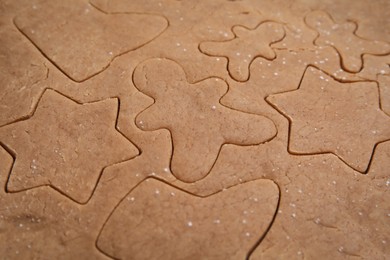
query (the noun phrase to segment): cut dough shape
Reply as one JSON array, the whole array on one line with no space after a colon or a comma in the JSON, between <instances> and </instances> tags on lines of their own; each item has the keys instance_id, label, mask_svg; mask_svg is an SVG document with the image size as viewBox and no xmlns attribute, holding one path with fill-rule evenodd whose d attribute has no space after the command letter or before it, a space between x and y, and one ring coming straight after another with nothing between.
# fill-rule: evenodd
<instances>
[{"instance_id":1,"label":"cut dough shape","mask_svg":"<svg viewBox=\"0 0 390 260\"><path fill-rule=\"evenodd\" d=\"M107 68L114 57L139 48L155 38L167 28L168 24L166 19L159 16L144 14L118 14L108 15L99 11L84 1L70 0L65 2L51 1L31 6L16 17L15 24L32 42L49 59L70 78L78 82L86 80Z\"/></svg>"},{"instance_id":2,"label":"cut dough shape","mask_svg":"<svg viewBox=\"0 0 390 260\"><path fill-rule=\"evenodd\" d=\"M266 99L291 121L290 138L289 148L291 152L300 154L321 153L332 152L351 167L361 172L366 172L375 146L379 142L390 139L390 118L380 109L378 87L376 83L370 82L340 83L321 71L309 67L306 71L301 84L298 90L270 96Z\"/></svg>"},{"instance_id":3,"label":"cut dough shape","mask_svg":"<svg viewBox=\"0 0 390 260\"><path fill-rule=\"evenodd\" d=\"M205 80L195 84L188 84L183 68L171 60L161 59L152 59L141 63L134 72L134 84L143 93L155 99L155 103L137 116L136 121L137 126L141 129L151 131L163 128L171 130L174 150L172 158L171 169L174 175L182 181L189 182L199 180L207 175L216 160L222 145L226 143L241 145L252 145L268 141L276 135L276 128L272 121L263 116L249 114L228 108L220 104L219 100L227 91L227 86L225 82L217 78Z\"/></svg>"},{"instance_id":4,"label":"cut dough shape","mask_svg":"<svg viewBox=\"0 0 390 260\"><path fill-rule=\"evenodd\" d=\"M244 259L267 229L271 222L276 209L279 198L279 189L274 182L267 180L260 180L236 186L224 191L205 198L196 197L156 180L148 179L125 197L107 221L97 241L97 247L112 257L124 259Z\"/></svg>"},{"instance_id":5,"label":"cut dough shape","mask_svg":"<svg viewBox=\"0 0 390 260\"><path fill-rule=\"evenodd\" d=\"M86 202L92 194L102 170L106 166L137 156L138 152L135 146L118 132L115 128L118 104L116 99L109 99L100 102L80 105L51 90L47 90L41 99L35 112L31 118L27 120L8 125L0 129L0 141L15 153L16 160L13 166L7 186L8 191L14 192L45 185L50 186L80 203Z\"/></svg>"},{"instance_id":6,"label":"cut dough shape","mask_svg":"<svg viewBox=\"0 0 390 260\"><path fill-rule=\"evenodd\" d=\"M355 73L359 72L363 67L363 62L362 58L363 54L367 54L382 55L390 53L390 45L389 43L363 39L355 34L357 28L356 24L351 22L340 24L335 23L327 13L320 11L315 11L307 15L305 19L306 23L312 28L318 31L319 35L315 42L315 44L322 46L333 46L340 54L343 68L347 71Z\"/></svg>"},{"instance_id":7,"label":"cut dough shape","mask_svg":"<svg viewBox=\"0 0 390 260\"><path fill-rule=\"evenodd\" d=\"M368 2L365 0L343 1L336 0L316 1L298 0L294 2L300 4L309 10L322 10L330 14L336 22L351 21L355 21L358 25L356 33L366 39L375 39L386 42L390 42L390 29L388 25L390 24L390 2L386 0Z\"/></svg>"},{"instance_id":8,"label":"cut dough shape","mask_svg":"<svg viewBox=\"0 0 390 260\"><path fill-rule=\"evenodd\" d=\"M216 56L227 57L229 60L228 66L229 72L234 79L240 81L246 81L249 77L249 67L254 58L261 57L270 60L274 59L276 55L271 46L274 43L281 41L285 35L285 32L281 24L273 22L263 22L253 29L248 29L242 26L234 26L232 30L235 36L234 38L227 41L217 42L204 42L200 44L201 51L212 56Z\"/></svg>"}]
</instances>

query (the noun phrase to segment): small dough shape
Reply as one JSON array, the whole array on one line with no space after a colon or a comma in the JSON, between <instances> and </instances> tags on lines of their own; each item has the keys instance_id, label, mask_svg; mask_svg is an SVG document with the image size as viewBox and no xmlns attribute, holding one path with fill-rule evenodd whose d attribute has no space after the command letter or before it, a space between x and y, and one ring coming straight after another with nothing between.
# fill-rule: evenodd
<instances>
[{"instance_id":1,"label":"small dough shape","mask_svg":"<svg viewBox=\"0 0 390 260\"><path fill-rule=\"evenodd\" d=\"M280 24L275 22L262 22L256 28L251 29L241 26L234 26L232 30L235 36L234 38L226 41L218 42L204 42L200 44L200 50L206 54L213 56L227 57L229 59L228 66L229 72L233 79L240 81L247 81L249 78L249 66L256 57L262 57L269 60L275 59L276 55L274 51L271 47L272 44L281 41L285 35L284 27Z\"/></svg>"},{"instance_id":2,"label":"small dough shape","mask_svg":"<svg viewBox=\"0 0 390 260\"><path fill-rule=\"evenodd\" d=\"M376 83L368 82L340 83L321 71L308 66L298 90L269 96L267 99L274 107L291 121L289 148L291 152L299 154L326 153L330 152L336 155L348 165L354 169L363 173L367 171L375 145L380 142L390 139L390 118L380 109L378 87Z\"/></svg>"},{"instance_id":3,"label":"small dough shape","mask_svg":"<svg viewBox=\"0 0 390 260\"><path fill-rule=\"evenodd\" d=\"M80 105L52 90L47 90L41 99L36 110L31 118L8 125L0 129L0 141L14 153L15 161L7 185L7 191L16 192L41 186L48 185L77 202L84 203L89 199L104 167L122 161L130 159L138 154L138 149L115 129L116 120L118 109L118 102L115 98L98 102Z\"/></svg>"},{"instance_id":4,"label":"small dough shape","mask_svg":"<svg viewBox=\"0 0 390 260\"><path fill-rule=\"evenodd\" d=\"M279 187L271 180L259 180L239 185L205 198L196 197L157 180L148 179L125 197L109 218L103 228L97 241L98 248L108 255L118 259L244 259L248 253L267 230L276 211L279 198Z\"/></svg>"},{"instance_id":5,"label":"small dough shape","mask_svg":"<svg viewBox=\"0 0 390 260\"><path fill-rule=\"evenodd\" d=\"M231 109L220 104L219 99L227 92L228 86L223 80L216 78L210 78L190 85L182 68L176 62L165 59L151 59L139 64L134 73L134 84L143 93L155 99L155 103L139 114L136 118L136 123L139 128L150 131L165 128L171 131L173 146L173 153L171 165L172 173L181 181L192 182L203 178L209 173L217 158L222 145L226 143L241 145L253 145L265 142L273 138L276 134L276 127L271 120L263 116L250 114Z\"/></svg>"},{"instance_id":6,"label":"small dough shape","mask_svg":"<svg viewBox=\"0 0 390 260\"><path fill-rule=\"evenodd\" d=\"M351 22L340 24L335 23L330 15L322 11L315 11L310 13L306 16L305 20L309 27L318 31L319 35L315 41L315 44L322 46L332 46L339 52L341 59L341 64L344 70L353 73L359 72L363 67L363 61L362 57L364 54L381 55L390 53L390 44L385 42L367 40L356 35L357 24Z\"/></svg>"}]
</instances>

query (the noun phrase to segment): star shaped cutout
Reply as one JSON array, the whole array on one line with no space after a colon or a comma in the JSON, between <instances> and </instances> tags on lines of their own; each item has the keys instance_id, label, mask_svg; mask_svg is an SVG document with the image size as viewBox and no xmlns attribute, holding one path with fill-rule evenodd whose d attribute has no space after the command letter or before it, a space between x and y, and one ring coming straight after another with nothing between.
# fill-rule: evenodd
<instances>
[{"instance_id":1,"label":"star shaped cutout","mask_svg":"<svg viewBox=\"0 0 390 260\"><path fill-rule=\"evenodd\" d=\"M376 83L368 82L340 83L323 72L308 66L298 90L269 96L266 100L290 120L289 149L292 153L304 154L333 153L355 170L362 172L366 172L372 156L373 150L377 143L390 139L390 118L380 109L378 87Z\"/></svg>"},{"instance_id":2,"label":"star shaped cutout","mask_svg":"<svg viewBox=\"0 0 390 260\"><path fill-rule=\"evenodd\" d=\"M204 42L200 44L200 50L206 54L213 56L228 57L228 69L232 78L238 81L246 81L249 77L249 66L256 57L261 57L270 60L274 59L277 56L270 46L274 43L281 41L285 37L285 32L282 25L274 22L262 22L254 29L248 29L242 26L234 26L232 29L235 37L229 40L220 42Z\"/></svg>"},{"instance_id":3,"label":"star shaped cutout","mask_svg":"<svg viewBox=\"0 0 390 260\"><path fill-rule=\"evenodd\" d=\"M135 86L143 93L155 99L155 103L139 114L136 118L136 123L139 128L151 131L163 128L170 130L173 143L173 152L171 164L172 173L179 179L186 182L191 182L201 179L208 174L216 160L223 144L229 143L239 145L253 145L265 142L273 138L276 134L276 127L271 120L263 116L246 113L231 109L220 104L219 100L228 91L228 86L223 80L216 78L210 78L194 84L188 84L184 70L174 61L163 59L152 59L144 62L137 66L133 76Z\"/></svg>"},{"instance_id":4,"label":"star shaped cutout","mask_svg":"<svg viewBox=\"0 0 390 260\"><path fill-rule=\"evenodd\" d=\"M16 192L41 186L48 185L78 203L84 203L88 200L94 189L103 169L107 166L122 161L130 159L138 154L136 147L115 129L118 107L118 102L115 98L93 103L79 104L52 90L46 90L40 100L36 110L31 118L8 125L0 129L0 142L13 152L15 160L7 185L7 191Z\"/></svg>"},{"instance_id":5,"label":"star shaped cutout","mask_svg":"<svg viewBox=\"0 0 390 260\"><path fill-rule=\"evenodd\" d=\"M390 53L390 44L383 42L367 40L356 35L357 25L351 22L340 24L335 23L330 15L321 11L316 11L307 15L305 18L307 25L318 32L319 34L314 43L321 46L332 46L338 51L341 58L342 67L347 71L355 73L359 72L363 67L363 61L362 57L364 54L381 55Z\"/></svg>"}]
</instances>

